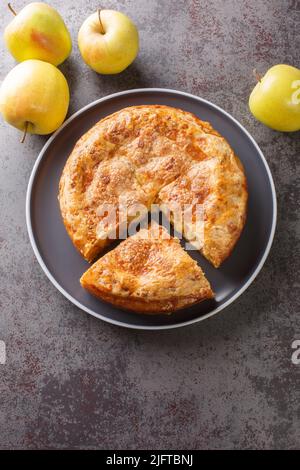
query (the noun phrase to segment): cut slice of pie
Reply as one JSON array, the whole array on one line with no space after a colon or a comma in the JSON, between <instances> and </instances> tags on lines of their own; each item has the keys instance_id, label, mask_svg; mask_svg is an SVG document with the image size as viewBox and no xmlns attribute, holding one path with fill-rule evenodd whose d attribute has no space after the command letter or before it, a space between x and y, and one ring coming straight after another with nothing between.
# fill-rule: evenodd
<instances>
[{"instance_id":1,"label":"cut slice of pie","mask_svg":"<svg viewBox=\"0 0 300 470\"><path fill-rule=\"evenodd\" d=\"M191 165L187 171L159 192L158 201L161 205L161 209L170 213L170 218L176 230L181 233L217 268L231 253L244 227L246 215L247 197L246 179L239 161L233 153L228 155L218 156Z\"/></svg>"},{"instance_id":2,"label":"cut slice of pie","mask_svg":"<svg viewBox=\"0 0 300 470\"><path fill-rule=\"evenodd\" d=\"M103 300L125 309L137 312L152 314L169 313L213 297L213 292L210 285L201 269L193 259L183 250L178 239L170 236L166 229L152 222L148 229L142 229L136 234L123 241L114 249L102 257L87 270L80 279L81 285L91 293Z\"/></svg>"},{"instance_id":3,"label":"cut slice of pie","mask_svg":"<svg viewBox=\"0 0 300 470\"><path fill-rule=\"evenodd\" d=\"M137 181L132 163L127 157L121 156L110 160L104 159L92 165L87 158L83 158L79 166L79 160L74 164L69 160L67 165L72 167L73 176L70 177L66 175L60 180L60 205L66 228L71 235L73 242L87 260L91 262L112 240L117 239L120 227L125 224L125 228L136 217L147 213L151 200Z\"/></svg>"}]
</instances>

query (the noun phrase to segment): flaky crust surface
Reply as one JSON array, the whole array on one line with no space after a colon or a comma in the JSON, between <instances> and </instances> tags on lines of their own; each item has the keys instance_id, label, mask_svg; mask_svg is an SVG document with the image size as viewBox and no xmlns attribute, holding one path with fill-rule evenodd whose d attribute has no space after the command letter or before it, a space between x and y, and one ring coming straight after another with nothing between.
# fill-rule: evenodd
<instances>
[{"instance_id":1,"label":"flaky crust surface","mask_svg":"<svg viewBox=\"0 0 300 470\"><path fill-rule=\"evenodd\" d=\"M127 209L136 204L141 204L147 208L156 201L166 203L173 200L190 203L196 201L204 205L204 243L200 251L217 268L229 255L239 237L245 223L247 199L246 179L240 162L225 139L218 134L208 123L202 121L190 113L167 106L154 106L146 105L126 108L100 121L78 141L65 166L59 185L59 201L64 224L74 244L88 261L92 261L109 242L110 234L118 231L119 226L118 222L106 226L99 214L99 208L106 204L117 204L120 195ZM192 238L195 230L191 227L183 231L186 238Z\"/></svg>"},{"instance_id":2,"label":"flaky crust surface","mask_svg":"<svg viewBox=\"0 0 300 470\"><path fill-rule=\"evenodd\" d=\"M80 281L83 287L96 296L121 308L137 312L152 314L159 313L169 313L213 297L213 292L201 269L197 264L181 247L178 239L170 237L167 231L163 227L153 224L149 229L142 229L136 234L123 241L115 248L95 262L83 275Z\"/></svg>"}]
</instances>

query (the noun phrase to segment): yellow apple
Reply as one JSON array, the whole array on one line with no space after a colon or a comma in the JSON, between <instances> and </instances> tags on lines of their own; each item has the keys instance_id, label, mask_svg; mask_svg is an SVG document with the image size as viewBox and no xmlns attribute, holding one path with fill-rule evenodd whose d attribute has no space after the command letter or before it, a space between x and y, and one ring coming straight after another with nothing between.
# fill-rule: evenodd
<instances>
[{"instance_id":1,"label":"yellow apple","mask_svg":"<svg viewBox=\"0 0 300 470\"><path fill-rule=\"evenodd\" d=\"M288 65L280 64L272 67L268 71L259 81L252 92L249 99L249 106L252 113L257 119L269 127L275 130L289 132L300 130L300 69Z\"/></svg>"},{"instance_id":2,"label":"yellow apple","mask_svg":"<svg viewBox=\"0 0 300 470\"><path fill-rule=\"evenodd\" d=\"M30 59L37 59L52 63L54 65L58 65L64 61L71 53L72 45L70 34L62 18L56 10L47 4L39 2L33 2L24 7L14 18L6 28L4 34L5 43L8 49L15 59L19 62Z\"/></svg>"},{"instance_id":3,"label":"yellow apple","mask_svg":"<svg viewBox=\"0 0 300 470\"><path fill-rule=\"evenodd\" d=\"M5 120L13 126L21 130L35 134L49 134L56 130L63 122L67 113L69 102L69 88L66 80L64 76L56 67L49 63L37 60L28 60L19 64L10 71L2 83L0 90L0 112Z\"/></svg>"},{"instance_id":4,"label":"yellow apple","mask_svg":"<svg viewBox=\"0 0 300 470\"><path fill-rule=\"evenodd\" d=\"M82 25L78 34L78 43L81 54L87 65L97 72L103 74L116 74L121 72L131 64L137 56L139 47L139 38L137 29L133 22L125 14L112 10L100 10L87 18Z\"/></svg>"}]
</instances>

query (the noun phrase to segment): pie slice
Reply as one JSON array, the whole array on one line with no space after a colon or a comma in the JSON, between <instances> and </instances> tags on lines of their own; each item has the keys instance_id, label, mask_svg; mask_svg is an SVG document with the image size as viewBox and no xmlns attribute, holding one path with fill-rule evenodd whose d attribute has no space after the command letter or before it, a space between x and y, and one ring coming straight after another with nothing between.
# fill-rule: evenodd
<instances>
[{"instance_id":1,"label":"pie slice","mask_svg":"<svg viewBox=\"0 0 300 470\"><path fill-rule=\"evenodd\" d=\"M60 182L60 206L66 228L75 245L87 260L91 262L111 241L118 238L121 227L126 229L128 224L133 220L146 214L152 201L137 181L132 163L127 157L122 156L109 159L103 159L90 169L91 162L81 159L76 161L76 168L67 172L73 176L68 176L66 170ZM73 165L70 159L66 167Z\"/></svg>"},{"instance_id":2,"label":"pie slice","mask_svg":"<svg viewBox=\"0 0 300 470\"><path fill-rule=\"evenodd\" d=\"M173 182L163 188L157 196L163 212L167 212L176 230L181 233L217 268L230 254L240 235L245 223L247 199L246 181L243 170L239 161L232 152L230 155L217 156L191 165L187 171Z\"/></svg>"},{"instance_id":3,"label":"pie slice","mask_svg":"<svg viewBox=\"0 0 300 470\"><path fill-rule=\"evenodd\" d=\"M121 242L117 247L102 257L87 270L80 279L81 285L91 293L98 297L119 307L132 311L150 314L169 313L213 297L213 293L209 283L201 269L193 259L183 250L178 239L171 237L164 228L152 222L148 229L144 228L134 235Z\"/></svg>"}]
</instances>

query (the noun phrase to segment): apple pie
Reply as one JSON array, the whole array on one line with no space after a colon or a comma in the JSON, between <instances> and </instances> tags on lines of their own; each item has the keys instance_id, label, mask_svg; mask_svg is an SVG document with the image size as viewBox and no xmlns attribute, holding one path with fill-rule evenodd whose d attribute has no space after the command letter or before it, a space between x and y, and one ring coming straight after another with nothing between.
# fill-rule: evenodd
<instances>
[{"instance_id":1,"label":"apple pie","mask_svg":"<svg viewBox=\"0 0 300 470\"><path fill-rule=\"evenodd\" d=\"M94 261L112 238L118 238L119 231L138 217L142 217L154 202L165 206L174 202L188 206L191 213L190 222L182 226L170 215L176 229L183 232L184 236L193 243L216 268L228 257L237 241L245 223L247 200L246 180L243 167L226 140L207 123L188 112L170 107L145 105L125 108L101 120L78 141L67 161L59 184L59 201L64 224L75 246L88 261ZM200 205L203 211L201 228L194 220L196 208ZM116 207L116 218L107 218L107 207ZM120 211L118 205L121 199L124 210ZM198 235L203 232L203 241Z\"/></svg>"},{"instance_id":2,"label":"apple pie","mask_svg":"<svg viewBox=\"0 0 300 470\"><path fill-rule=\"evenodd\" d=\"M245 183L240 168L239 160L233 154L204 160L194 164L182 175L161 190L158 195L161 209L169 213L175 229L182 233L215 267L219 267L222 262L228 257L239 237L245 223L247 194L245 190ZM182 216L175 218L170 210L175 202ZM202 211L199 216L200 226L194 222L197 204ZM190 217L184 218L185 208L192 213Z\"/></svg>"},{"instance_id":3,"label":"apple pie","mask_svg":"<svg viewBox=\"0 0 300 470\"><path fill-rule=\"evenodd\" d=\"M171 237L165 229L153 222L148 229L142 228L139 232L123 241L114 249L110 251L93 264L83 275L80 280L83 287L97 297L124 309L148 314L169 313L213 297L213 292L201 269L197 264L184 250L181 246L178 239Z\"/></svg>"}]
</instances>

